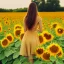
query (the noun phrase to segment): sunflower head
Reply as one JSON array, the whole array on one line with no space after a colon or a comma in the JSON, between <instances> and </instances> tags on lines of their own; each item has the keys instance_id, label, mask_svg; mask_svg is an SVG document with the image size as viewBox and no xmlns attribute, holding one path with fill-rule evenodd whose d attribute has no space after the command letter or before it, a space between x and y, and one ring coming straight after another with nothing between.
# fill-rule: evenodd
<instances>
[{"instance_id":1,"label":"sunflower head","mask_svg":"<svg viewBox=\"0 0 64 64\"><path fill-rule=\"evenodd\" d=\"M55 30L56 31L56 35L61 36L63 35L64 31L64 29L62 27L58 26Z\"/></svg>"},{"instance_id":2,"label":"sunflower head","mask_svg":"<svg viewBox=\"0 0 64 64\"><path fill-rule=\"evenodd\" d=\"M44 51L42 55L41 56L42 60L49 61L50 59L50 53L48 51Z\"/></svg>"},{"instance_id":3,"label":"sunflower head","mask_svg":"<svg viewBox=\"0 0 64 64\"><path fill-rule=\"evenodd\" d=\"M6 36L9 41L9 42L13 42L14 38L12 34L10 33L8 34L6 35L8 36Z\"/></svg>"},{"instance_id":4,"label":"sunflower head","mask_svg":"<svg viewBox=\"0 0 64 64\"><path fill-rule=\"evenodd\" d=\"M59 25L61 24L57 22L55 22L51 24L51 28L55 28Z\"/></svg>"},{"instance_id":5,"label":"sunflower head","mask_svg":"<svg viewBox=\"0 0 64 64\"><path fill-rule=\"evenodd\" d=\"M57 24L53 24L53 28L56 28Z\"/></svg>"},{"instance_id":6,"label":"sunflower head","mask_svg":"<svg viewBox=\"0 0 64 64\"><path fill-rule=\"evenodd\" d=\"M63 33L63 29L62 28L58 28L57 32L58 30L58 33L62 34Z\"/></svg>"},{"instance_id":7,"label":"sunflower head","mask_svg":"<svg viewBox=\"0 0 64 64\"><path fill-rule=\"evenodd\" d=\"M21 30L22 29L16 29L15 31L14 29L14 34L17 39L20 35L21 31Z\"/></svg>"},{"instance_id":8,"label":"sunflower head","mask_svg":"<svg viewBox=\"0 0 64 64\"><path fill-rule=\"evenodd\" d=\"M49 45L48 48L47 48L51 55L55 56L59 53L60 49L60 46L57 44L53 43Z\"/></svg>"},{"instance_id":9,"label":"sunflower head","mask_svg":"<svg viewBox=\"0 0 64 64\"><path fill-rule=\"evenodd\" d=\"M53 40L54 36L51 34L47 32L44 32L43 35L47 41L49 41Z\"/></svg>"},{"instance_id":10,"label":"sunflower head","mask_svg":"<svg viewBox=\"0 0 64 64\"><path fill-rule=\"evenodd\" d=\"M5 38L1 41L1 45L3 48L8 47L9 43L8 39L6 38Z\"/></svg>"},{"instance_id":11,"label":"sunflower head","mask_svg":"<svg viewBox=\"0 0 64 64\"><path fill-rule=\"evenodd\" d=\"M44 51L44 48L40 47L38 48L37 48L35 52L36 52L36 56L39 58L40 58Z\"/></svg>"}]
</instances>

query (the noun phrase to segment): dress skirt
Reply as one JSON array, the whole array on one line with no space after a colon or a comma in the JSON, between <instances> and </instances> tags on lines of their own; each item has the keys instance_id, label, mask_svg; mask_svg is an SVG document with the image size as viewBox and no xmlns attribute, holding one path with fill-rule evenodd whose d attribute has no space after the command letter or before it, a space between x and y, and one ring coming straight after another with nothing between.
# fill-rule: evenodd
<instances>
[{"instance_id":1,"label":"dress skirt","mask_svg":"<svg viewBox=\"0 0 64 64\"><path fill-rule=\"evenodd\" d=\"M40 42L39 39L38 35L36 31L29 31L27 30L24 35L21 43L20 51L20 55L25 56L29 56L36 53L35 52L35 51L37 47L38 47Z\"/></svg>"}]
</instances>

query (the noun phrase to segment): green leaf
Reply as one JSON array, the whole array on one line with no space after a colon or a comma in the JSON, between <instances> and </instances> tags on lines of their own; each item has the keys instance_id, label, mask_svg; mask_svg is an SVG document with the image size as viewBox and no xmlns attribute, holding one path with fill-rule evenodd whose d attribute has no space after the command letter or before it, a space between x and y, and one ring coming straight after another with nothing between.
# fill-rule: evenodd
<instances>
[{"instance_id":1,"label":"green leaf","mask_svg":"<svg viewBox=\"0 0 64 64\"><path fill-rule=\"evenodd\" d=\"M15 47L19 47L21 43L22 42L19 41L15 42Z\"/></svg>"},{"instance_id":2,"label":"green leaf","mask_svg":"<svg viewBox=\"0 0 64 64\"><path fill-rule=\"evenodd\" d=\"M62 58L60 58L58 57L56 61L56 64L63 64L63 62Z\"/></svg>"},{"instance_id":3,"label":"green leaf","mask_svg":"<svg viewBox=\"0 0 64 64\"><path fill-rule=\"evenodd\" d=\"M27 61L27 58L23 56L19 56L19 60L23 63L25 61Z\"/></svg>"},{"instance_id":4,"label":"green leaf","mask_svg":"<svg viewBox=\"0 0 64 64\"><path fill-rule=\"evenodd\" d=\"M1 60L5 58L4 52L0 53L0 60Z\"/></svg>"},{"instance_id":5,"label":"green leaf","mask_svg":"<svg viewBox=\"0 0 64 64\"><path fill-rule=\"evenodd\" d=\"M0 45L0 54L3 50L3 49Z\"/></svg>"},{"instance_id":6,"label":"green leaf","mask_svg":"<svg viewBox=\"0 0 64 64\"><path fill-rule=\"evenodd\" d=\"M18 51L13 54L13 59L17 58L19 56L19 52Z\"/></svg>"},{"instance_id":7,"label":"green leaf","mask_svg":"<svg viewBox=\"0 0 64 64\"><path fill-rule=\"evenodd\" d=\"M12 64L13 62L14 61L10 61L5 64Z\"/></svg>"},{"instance_id":8,"label":"green leaf","mask_svg":"<svg viewBox=\"0 0 64 64\"><path fill-rule=\"evenodd\" d=\"M50 60L54 62L56 59L54 56L50 56Z\"/></svg>"},{"instance_id":9,"label":"green leaf","mask_svg":"<svg viewBox=\"0 0 64 64\"><path fill-rule=\"evenodd\" d=\"M13 42L8 46L10 47L14 46L15 43Z\"/></svg>"},{"instance_id":10,"label":"green leaf","mask_svg":"<svg viewBox=\"0 0 64 64\"><path fill-rule=\"evenodd\" d=\"M13 55L13 51L10 49L6 49L4 52L5 56L7 57L11 55L12 53Z\"/></svg>"},{"instance_id":11,"label":"green leaf","mask_svg":"<svg viewBox=\"0 0 64 64\"><path fill-rule=\"evenodd\" d=\"M11 54L8 58L7 56L8 61L9 61L13 60L13 56Z\"/></svg>"},{"instance_id":12,"label":"green leaf","mask_svg":"<svg viewBox=\"0 0 64 64\"><path fill-rule=\"evenodd\" d=\"M14 53L17 51L17 48L13 47L9 48L13 51L11 52Z\"/></svg>"},{"instance_id":13,"label":"green leaf","mask_svg":"<svg viewBox=\"0 0 64 64\"><path fill-rule=\"evenodd\" d=\"M20 60L18 58L14 60L13 64L21 64Z\"/></svg>"},{"instance_id":14,"label":"green leaf","mask_svg":"<svg viewBox=\"0 0 64 64\"><path fill-rule=\"evenodd\" d=\"M63 64L63 62L57 61L56 60L56 64Z\"/></svg>"},{"instance_id":15,"label":"green leaf","mask_svg":"<svg viewBox=\"0 0 64 64\"><path fill-rule=\"evenodd\" d=\"M2 64L8 64L6 62L13 60L12 56L8 56L10 57L6 57L2 60Z\"/></svg>"},{"instance_id":16,"label":"green leaf","mask_svg":"<svg viewBox=\"0 0 64 64\"><path fill-rule=\"evenodd\" d=\"M18 40L19 42L19 40L15 38L14 41L15 44Z\"/></svg>"},{"instance_id":17,"label":"green leaf","mask_svg":"<svg viewBox=\"0 0 64 64\"><path fill-rule=\"evenodd\" d=\"M52 62L47 62L47 64L52 64Z\"/></svg>"},{"instance_id":18,"label":"green leaf","mask_svg":"<svg viewBox=\"0 0 64 64\"><path fill-rule=\"evenodd\" d=\"M35 64L43 64L41 63L43 62L38 60L33 63Z\"/></svg>"},{"instance_id":19,"label":"green leaf","mask_svg":"<svg viewBox=\"0 0 64 64\"><path fill-rule=\"evenodd\" d=\"M21 64L32 64L26 61Z\"/></svg>"},{"instance_id":20,"label":"green leaf","mask_svg":"<svg viewBox=\"0 0 64 64\"><path fill-rule=\"evenodd\" d=\"M59 38L59 40L63 40L64 42L64 36L63 36Z\"/></svg>"},{"instance_id":21,"label":"green leaf","mask_svg":"<svg viewBox=\"0 0 64 64\"><path fill-rule=\"evenodd\" d=\"M5 58L2 60L2 64L5 64L8 60L9 59Z\"/></svg>"}]
</instances>

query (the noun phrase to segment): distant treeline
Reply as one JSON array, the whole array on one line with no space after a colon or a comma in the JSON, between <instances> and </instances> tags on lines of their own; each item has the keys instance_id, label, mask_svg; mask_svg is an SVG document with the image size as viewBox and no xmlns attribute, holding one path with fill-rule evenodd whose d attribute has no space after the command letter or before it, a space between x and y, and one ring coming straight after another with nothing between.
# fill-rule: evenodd
<instances>
[{"instance_id":1,"label":"distant treeline","mask_svg":"<svg viewBox=\"0 0 64 64\"><path fill-rule=\"evenodd\" d=\"M6 9L0 8L0 12L26 12L27 10L27 8L23 8L11 9Z\"/></svg>"},{"instance_id":2,"label":"distant treeline","mask_svg":"<svg viewBox=\"0 0 64 64\"><path fill-rule=\"evenodd\" d=\"M27 12L27 8L23 8L11 9L6 9L0 8L0 12ZM51 12L52 11L48 9L42 10L42 11L38 9L40 13L41 12L45 12L43 11L48 12L46 11L50 12L49 11ZM64 7L60 7L60 8L55 11L64 11ZM53 9L52 13L54 11Z\"/></svg>"}]
</instances>

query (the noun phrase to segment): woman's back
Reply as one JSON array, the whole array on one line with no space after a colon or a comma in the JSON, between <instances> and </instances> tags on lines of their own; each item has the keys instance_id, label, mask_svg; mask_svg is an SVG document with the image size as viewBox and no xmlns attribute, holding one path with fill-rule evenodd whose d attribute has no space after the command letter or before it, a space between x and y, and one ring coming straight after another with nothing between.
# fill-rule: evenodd
<instances>
[{"instance_id":1,"label":"woman's back","mask_svg":"<svg viewBox=\"0 0 64 64\"><path fill-rule=\"evenodd\" d=\"M28 30L28 31L37 31L38 30L39 32L42 32L42 20L41 17L39 16L36 17L36 20L34 25L31 30L29 30L26 25L24 27L26 31ZM24 21L25 22L25 21ZM25 24L25 23L24 24Z\"/></svg>"}]
</instances>

